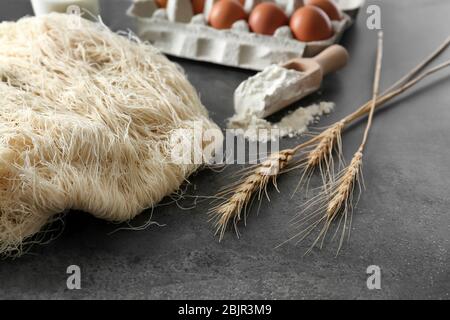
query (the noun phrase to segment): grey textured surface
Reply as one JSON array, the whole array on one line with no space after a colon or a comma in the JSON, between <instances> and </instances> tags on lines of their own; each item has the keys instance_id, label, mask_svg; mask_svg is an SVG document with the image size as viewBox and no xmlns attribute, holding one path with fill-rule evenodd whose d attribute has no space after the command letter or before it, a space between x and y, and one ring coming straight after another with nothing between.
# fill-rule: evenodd
<instances>
[{"instance_id":1,"label":"grey textured surface","mask_svg":"<svg viewBox=\"0 0 450 320\"><path fill-rule=\"evenodd\" d=\"M251 298L301 299L312 298L363 299L390 298L449 298L450 290L449 256L450 202L449 138L450 134L450 118L449 71L446 71L396 101L377 115L366 154L364 171L367 187L355 211L351 240L336 259L332 246L303 257L306 246L289 244L279 249L273 248L285 239L288 223L305 199L301 194L289 199L298 178L296 172L285 176L279 182L282 194L272 193L271 202L264 203L258 216L251 214L239 240L230 231L220 244L214 236L206 215L210 201L202 201L193 209L183 210L174 204L156 208L152 218L165 227L153 225L144 231L121 231L110 235L118 226L95 219L84 213L72 212L65 217L65 229L58 239L45 246L38 246L21 259L0 261L0 298L189 298ZM385 59L382 83L385 87L396 80L440 43L450 32L450 2L442 0L413 0L391 1L375 1L382 5L382 17L385 34ZM335 121L366 101L370 95L377 34L365 28L365 14L363 10L356 26L347 33L343 40L352 57L349 67L325 80L322 95L309 98L309 102L321 99L335 101L338 109L319 125ZM226 118L232 115L232 92L251 73L205 64L178 60L199 92L212 117L223 127ZM233 167L222 173L203 171L192 177L191 195L211 195L227 182L230 172L238 169ZM122 16L127 1L109 1L105 9L105 21L114 29L128 27L130 22ZM11 20L31 12L28 0L2 0L0 4L0 18ZM82 290L69 292L66 288L66 267L72 263L82 268ZM382 290L370 291L366 288L366 268L370 265L380 265L382 272ZM364 127L358 124L345 134L344 141L347 156L353 154ZM135 226L141 224L151 216L148 211L132 222ZM281 143L291 147L302 139L286 139ZM186 199L183 204L188 206L192 199Z\"/></svg>"}]
</instances>

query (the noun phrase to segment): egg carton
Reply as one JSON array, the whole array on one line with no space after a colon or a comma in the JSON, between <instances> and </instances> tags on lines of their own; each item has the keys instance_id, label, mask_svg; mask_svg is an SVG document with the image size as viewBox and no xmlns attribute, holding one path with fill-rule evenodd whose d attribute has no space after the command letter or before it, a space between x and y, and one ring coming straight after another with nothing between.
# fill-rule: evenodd
<instances>
[{"instance_id":1,"label":"egg carton","mask_svg":"<svg viewBox=\"0 0 450 320\"><path fill-rule=\"evenodd\" d=\"M194 15L190 0L168 0L167 8L158 8L154 0L134 0L127 13L136 20L137 33L140 38L150 42L164 53L174 56L239 68L259 71L272 64L281 63L293 58L314 56L333 44L338 42L347 28L351 26L358 13L360 7L364 4L364 0L340 0L338 4L343 13L343 19L339 21L332 21L334 36L324 41L302 42L294 39L291 31L288 26L279 27L273 36L260 35L250 32L248 24L244 19L234 23L231 29L223 30L214 29L208 25L207 18L212 7L217 0L206 0L203 13ZM271 0L282 7L289 17L297 8L303 5L303 0ZM262 0L245 0L244 8L248 14Z\"/></svg>"}]
</instances>

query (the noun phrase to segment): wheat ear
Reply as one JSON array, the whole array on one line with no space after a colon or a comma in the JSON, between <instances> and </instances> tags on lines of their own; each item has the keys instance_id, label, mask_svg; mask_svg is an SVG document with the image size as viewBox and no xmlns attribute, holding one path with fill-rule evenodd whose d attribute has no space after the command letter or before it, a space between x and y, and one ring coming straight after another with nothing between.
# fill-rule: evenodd
<instances>
[{"instance_id":1,"label":"wheat ear","mask_svg":"<svg viewBox=\"0 0 450 320\"><path fill-rule=\"evenodd\" d=\"M334 180L335 165L334 156L336 154L340 168L343 164L342 147L342 138L341 138L345 125L344 121L340 121L335 123L327 128L317 136L318 140L307 149L304 156L294 167L302 170L303 172L293 194L295 194L299 187L306 184L306 193L309 188L309 182L317 167L318 168L324 185L329 181Z\"/></svg>"},{"instance_id":2,"label":"wheat ear","mask_svg":"<svg viewBox=\"0 0 450 320\"><path fill-rule=\"evenodd\" d=\"M256 197L258 201L261 201L264 194L268 199L268 193L267 188L270 182L277 188L277 178L283 171L283 170L291 160L295 150L287 149L270 155L268 159L253 168L251 172L244 177L242 183L227 188L218 194L219 197L230 197L210 210L211 219L214 223L215 228L220 240L222 240L228 224L232 220L237 235L239 236L238 223L242 218L242 212L245 220L251 201Z\"/></svg>"}]
</instances>

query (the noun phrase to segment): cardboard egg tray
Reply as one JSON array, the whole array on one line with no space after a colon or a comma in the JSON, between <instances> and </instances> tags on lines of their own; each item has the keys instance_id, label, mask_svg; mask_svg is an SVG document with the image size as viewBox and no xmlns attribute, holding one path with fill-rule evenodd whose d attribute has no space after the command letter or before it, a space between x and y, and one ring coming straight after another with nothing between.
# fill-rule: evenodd
<instances>
[{"instance_id":1,"label":"cardboard egg tray","mask_svg":"<svg viewBox=\"0 0 450 320\"><path fill-rule=\"evenodd\" d=\"M332 38L323 41L303 42L294 39L288 26L280 27L273 36L260 35L250 32L247 22L242 20L235 23L231 29L223 30L214 29L208 25L207 18L212 6L217 0L206 0L204 12L194 16L190 0L168 0L167 8L158 8L154 0L134 0L127 14L135 18L138 36L143 40L147 40L166 54L174 56L246 69L259 71L272 64L284 62L293 58L314 56L329 46L338 42L346 29L351 26L364 0L341 0L337 3L343 12L343 19L339 21L332 21L334 34ZM299 7L303 4L303 0L272 0L282 7L289 16ZM245 0L244 9L249 12L262 0Z\"/></svg>"}]
</instances>

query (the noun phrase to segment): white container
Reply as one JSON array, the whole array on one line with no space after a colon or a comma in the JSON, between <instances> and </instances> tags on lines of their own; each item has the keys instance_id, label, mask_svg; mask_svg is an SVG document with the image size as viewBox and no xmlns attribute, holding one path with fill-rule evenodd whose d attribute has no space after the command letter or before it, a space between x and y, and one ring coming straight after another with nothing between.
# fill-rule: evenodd
<instances>
[{"instance_id":1,"label":"white container","mask_svg":"<svg viewBox=\"0 0 450 320\"><path fill-rule=\"evenodd\" d=\"M188 13L184 12L183 18L179 22L175 17L177 8L181 8L182 3L189 0L168 0L167 9L158 8L154 0L134 0L127 14L135 19L138 35L141 39L149 41L163 52L169 55L246 69L259 71L272 64L281 63L294 58L314 56L333 44L338 42L346 29L351 26L359 10L364 5L364 0L341 0L337 2L344 13L342 21L332 21L334 34L331 38L322 41L302 42L294 39L289 27L284 26L278 29L273 36L260 35L250 32L246 21L242 20L235 23L231 29L218 30L209 26L207 20L212 4L219 0L206 0L203 14L194 15L192 11ZM276 2L289 16L295 8L302 5L303 0L263 0ZM245 8L249 11L262 0L245 0ZM185 18L188 14L193 18L187 23Z\"/></svg>"},{"instance_id":2,"label":"white container","mask_svg":"<svg viewBox=\"0 0 450 320\"><path fill-rule=\"evenodd\" d=\"M77 13L70 10L70 6L76 6L80 8L80 13L85 15L82 15L87 18L91 18L93 16L98 16L100 12L99 0L31 0L32 6L36 16L47 14L51 12L68 13Z\"/></svg>"}]
</instances>

